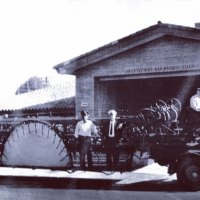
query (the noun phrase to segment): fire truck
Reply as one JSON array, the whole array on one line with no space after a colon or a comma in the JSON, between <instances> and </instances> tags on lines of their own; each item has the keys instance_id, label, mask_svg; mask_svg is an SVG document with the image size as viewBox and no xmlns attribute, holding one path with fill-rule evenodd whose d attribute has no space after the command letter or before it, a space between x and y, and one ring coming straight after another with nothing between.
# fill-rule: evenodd
<instances>
[{"instance_id":1,"label":"fire truck","mask_svg":"<svg viewBox=\"0 0 200 200\"><path fill-rule=\"evenodd\" d=\"M168 174L176 174L178 182L183 186L193 190L200 190L200 129L198 123L194 124L188 113L183 118L179 117L182 110L181 102L176 98L172 98L168 101L158 100L148 107L136 111L130 116L121 116L118 120L123 123L123 129L122 134L116 149L120 154L118 166L112 170L122 172L127 171L131 171L141 166L147 165L144 163L135 163L133 158L137 156L138 160L147 159L152 159L160 165L168 167ZM74 136L74 131L77 121L74 117L68 118L61 116L51 116L46 114L43 116L27 116L2 119L0 129L0 166L40 168L46 168L67 170L71 173L79 169L79 157L77 140ZM104 142L101 131L105 119L95 120L99 134L91 137L91 143L92 155L94 166L91 170L101 172L106 170L106 154L104 146Z\"/></svg>"}]
</instances>

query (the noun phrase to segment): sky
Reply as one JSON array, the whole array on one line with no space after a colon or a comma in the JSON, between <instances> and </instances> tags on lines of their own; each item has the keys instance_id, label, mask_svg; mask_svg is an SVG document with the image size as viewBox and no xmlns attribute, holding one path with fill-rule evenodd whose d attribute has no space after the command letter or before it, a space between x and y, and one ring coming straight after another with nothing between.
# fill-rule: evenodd
<instances>
[{"instance_id":1,"label":"sky","mask_svg":"<svg viewBox=\"0 0 200 200\"><path fill-rule=\"evenodd\" d=\"M0 0L0 94L0 99L7 98L15 93L16 89L24 82L33 76L44 77L46 76L53 77L58 80L71 78L66 75L58 75L53 66L100 47L106 44L134 33L155 24L159 21L172 24L194 27L195 23L200 22L200 17L199 12L200 4L200 0Z\"/></svg>"}]
</instances>

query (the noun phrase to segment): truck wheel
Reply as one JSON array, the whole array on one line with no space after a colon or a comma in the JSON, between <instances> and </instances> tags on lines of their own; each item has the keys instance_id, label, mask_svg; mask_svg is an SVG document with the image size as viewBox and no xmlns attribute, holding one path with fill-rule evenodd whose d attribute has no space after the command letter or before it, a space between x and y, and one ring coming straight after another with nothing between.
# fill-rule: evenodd
<instances>
[{"instance_id":1,"label":"truck wheel","mask_svg":"<svg viewBox=\"0 0 200 200\"><path fill-rule=\"evenodd\" d=\"M189 159L187 160L186 160L179 165L179 168L177 172L177 178L180 184L189 189L194 190L199 190L200 188L200 164L195 160Z\"/></svg>"}]
</instances>

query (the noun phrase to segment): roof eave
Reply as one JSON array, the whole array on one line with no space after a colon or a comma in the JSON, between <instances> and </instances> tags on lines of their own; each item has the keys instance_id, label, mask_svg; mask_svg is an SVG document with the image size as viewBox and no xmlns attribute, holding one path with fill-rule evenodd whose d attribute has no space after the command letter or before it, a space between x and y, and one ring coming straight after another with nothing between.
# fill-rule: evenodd
<instances>
[{"instance_id":1,"label":"roof eave","mask_svg":"<svg viewBox=\"0 0 200 200\"><path fill-rule=\"evenodd\" d=\"M143 29L130 35L120 39L112 42L101 47L93 50L87 53L83 54L65 62L59 64L53 67L60 74L70 74L75 75L77 70L83 67L93 64L109 57L113 56L122 52L143 44L151 41L161 37L165 35L173 35L173 33L167 32L168 31L174 29L172 30L181 31L193 31L197 32L198 36L197 38L193 38L200 40L200 29L196 28L177 25L169 24L165 24L158 22L158 24L149 27L145 29ZM141 35L145 35L149 36L140 40L137 40L137 37L141 37ZM128 44L126 41L131 39L134 41L133 44ZM147 34L150 32L154 32L154 34ZM95 55L98 51L98 56L95 57ZM157 32L153 30L158 29ZM167 31L164 31L165 28Z\"/></svg>"}]
</instances>

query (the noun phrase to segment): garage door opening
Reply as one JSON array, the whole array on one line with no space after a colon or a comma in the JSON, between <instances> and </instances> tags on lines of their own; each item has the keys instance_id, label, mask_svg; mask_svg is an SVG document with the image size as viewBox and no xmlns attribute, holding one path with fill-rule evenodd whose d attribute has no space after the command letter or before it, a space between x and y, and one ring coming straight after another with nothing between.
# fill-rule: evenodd
<instances>
[{"instance_id":1,"label":"garage door opening","mask_svg":"<svg viewBox=\"0 0 200 200\"><path fill-rule=\"evenodd\" d=\"M110 109L116 109L120 115L132 115L136 111L141 108L148 107L154 102L160 99L166 101L172 98L178 98L181 102L184 109L189 105L189 101L191 96L196 93L196 88L200 87L200 76L178 76L176 77L148 78L142 79L120 80L108 80L104 81L96 80L95 82L96 86L95 91L95 113L98 115L105 116L106 112Z\"/></svg>"}]
</instances>

